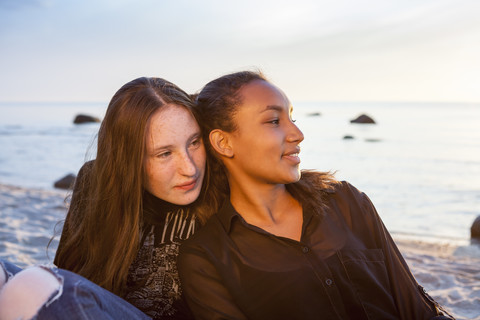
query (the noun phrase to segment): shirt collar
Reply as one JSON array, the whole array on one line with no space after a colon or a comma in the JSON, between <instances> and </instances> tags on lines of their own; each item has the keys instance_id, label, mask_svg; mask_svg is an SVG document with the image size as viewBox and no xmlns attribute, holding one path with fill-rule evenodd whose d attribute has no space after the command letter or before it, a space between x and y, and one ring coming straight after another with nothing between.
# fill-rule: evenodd
<instances>
[{"instance_id":1,"label":"shirt collar","mask_svg":"<svg viewBox=\"0 0 480 320\"><path fill-rule=\"evenodd\" d=\"M217 214L218 218L223 226L227 233L229 233L232 227L233 221L236 219L245 220L241 216L235 209L231 203L229 199L226 199ZM313 210L306 205L302 203L303 219L303 226L305 227L310 221L313 215Z\"/></svg>"},{"instance_id":2,"label":"shirt collar","mask_svg":"<svg viewBox=\"0 0 480 320\"><path fill-rule=\"evenodd\" d=\"M239 218L240 217L239 213L235 210L229 199L227 198L224 202L221 208L218 212L217 215L220 221L227 233L230 232L232 222L235 217Z\"/></svg>"}]
</instances>

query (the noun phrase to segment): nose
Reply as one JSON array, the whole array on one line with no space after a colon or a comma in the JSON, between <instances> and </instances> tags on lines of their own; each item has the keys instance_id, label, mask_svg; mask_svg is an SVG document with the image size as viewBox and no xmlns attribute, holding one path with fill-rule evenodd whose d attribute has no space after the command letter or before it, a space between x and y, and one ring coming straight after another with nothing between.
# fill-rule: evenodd
<instances>
[{"instance_id":1,"label":"nose","mask_svg":"<svg viewBox=\"0 0 480 320\"><path fill-rule=\"evenodd\" d=\"M179 170L179 171L182 175L191 177L196 175L197 171L197 168L190 153L189 153L187 149L181 156L180 158L181 158L178 164Z\"/></svg>"},{"instance_id":2,"label":"nose","mask_svg":"<svg viewBox=\"0 0 480 320\"><path fill-rule=\"evenodd\" d=\"M287 140L289 142L294 142L298 144L304 140L304 136L302 132L295 123L291 122L290 123L290 129L288 133Z\"/></svg>"}]
</instances>

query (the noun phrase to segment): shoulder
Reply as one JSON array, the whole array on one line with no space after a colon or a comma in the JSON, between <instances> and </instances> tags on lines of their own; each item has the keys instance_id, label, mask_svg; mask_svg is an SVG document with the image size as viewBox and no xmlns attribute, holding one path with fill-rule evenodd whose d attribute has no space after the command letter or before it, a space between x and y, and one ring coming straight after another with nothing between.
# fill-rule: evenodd
<instances>
[{"instance_id":1,"label":"shoulder","mask_svg":"<svg viewBox=\"0 0 480 320\"><path fill-rule=\"evenodd\" d=\"M347 202L351 204L355 204L362 205L369 200L368 196L363 192L358 189L347 181L339 181L336 185L335 183L333 190L330 192L333 198L338 201Z\"/></svg>"},{"instance_id":2,"label":"shoulder","mask_svg":"<svg viewBox=\"0 0 480 320\"><path fill-rule=\"evenodd\" d=\"M87 173L91 171L94 165L95 161L96 160L92 160L85 162L80 169L78 173L78 177L82 177L83 176Z\"/></svg>"},{"instance_id":3,"label":"shoulder","mask_svg":"<svg viewBox=\"0 0 480 320\"><path fill-rule=\"evenodd\" d=\"M226 232L223 227L219 219L217 214L215 214L209 218L205 224L192 235L181 244L180 253L194 252L215 250L216 247L220 247L222 241L226 236Z\"/></svg>"},{"instance_id":4,"label":"shoulder","mask_svg":"<svg viewBox=\"0 0 480 320\"><path fill-rule=\"evenodd\" d=\"M89 176L91 172L95 162L95 160L92 160L85 162L80 169L75 180L74 191L74 192L79 190L78 189L90 179Z\"/></svg>"},{"instance_id":5,"label":"shoulder","mask_svg":"<svg viewBox=\"0 0 480 320\"><path fill-rule=\"evenodd\" d=\"M202 270L210 270L223 261L228 261L225 256L228 252L229 240L228 235L220 221L217 214L213 214L204 225L180 245L179 253L177 259L177 267L181 278L190 277L194 274L196 274Z\"/></svg>"},{"instance_id":6,"label":"shoulder","mask_svg":"<svg viewBox=\"0 0 480 320\"><path fill-rule=\"evenodd\" d=\"M373 204L367 195L348 182L346 181L340 181L331 192L328 198L327 204L329 208L329 214L334 214L343 216L345 220L349 222L349 224L362 224L372 222L378 219L378 215Z\"/></svg>"}]
</instances>

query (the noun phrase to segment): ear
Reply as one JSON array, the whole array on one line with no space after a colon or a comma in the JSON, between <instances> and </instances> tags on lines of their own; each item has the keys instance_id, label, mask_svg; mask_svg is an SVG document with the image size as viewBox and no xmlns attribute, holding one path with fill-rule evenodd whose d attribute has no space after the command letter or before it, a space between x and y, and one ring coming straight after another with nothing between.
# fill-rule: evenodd
<instances>
[{"instance_id":1,"label":"ear","mask_svg":"<svg viewBox=\"0 0 480 320\"><path fill-rule=\"evenodd\" d=\"M229 134L228 132L223 131L219 129L215 129L210 132L209 136L210 142L213 148L216 152L222 156L230 158L233 157L233 149L230 143Z\"/></svg>"}]
</instances>

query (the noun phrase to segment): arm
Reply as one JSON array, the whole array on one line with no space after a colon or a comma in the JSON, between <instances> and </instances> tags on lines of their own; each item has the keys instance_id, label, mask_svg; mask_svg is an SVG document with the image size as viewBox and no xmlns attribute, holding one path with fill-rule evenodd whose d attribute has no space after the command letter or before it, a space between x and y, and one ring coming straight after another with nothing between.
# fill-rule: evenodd
<instances>
[{"instance_id":1,"label":"arm","mask_svg":"<svg viewBox=\"0 0 480 320\"><path fill-rule=\"evenodd\" d=\"M181 247L177 264L183 292L185 298L192 312L196 319L247 319L247 317L239 310L227 288L223 285L221 277L215 267L200 249L189 247L184 243Z\"/></svg>"},{"instance_id":2,"label":"arm","mask_svg":"<svg viewBox=\"0 0 480 320\"><path fill-rule=\"evenodd\" d=\"M365 213L365 218L368 225L378 246L383 250L385 257L385 261L391 286L392 294L402 319L413 319L421 317L423 319L452 319L442 315L449 315L437 302L433 300L417 282L403 257L383 223L370 199L364 194L360 193L362 208Z\"/></svg>"}]
</instances>

